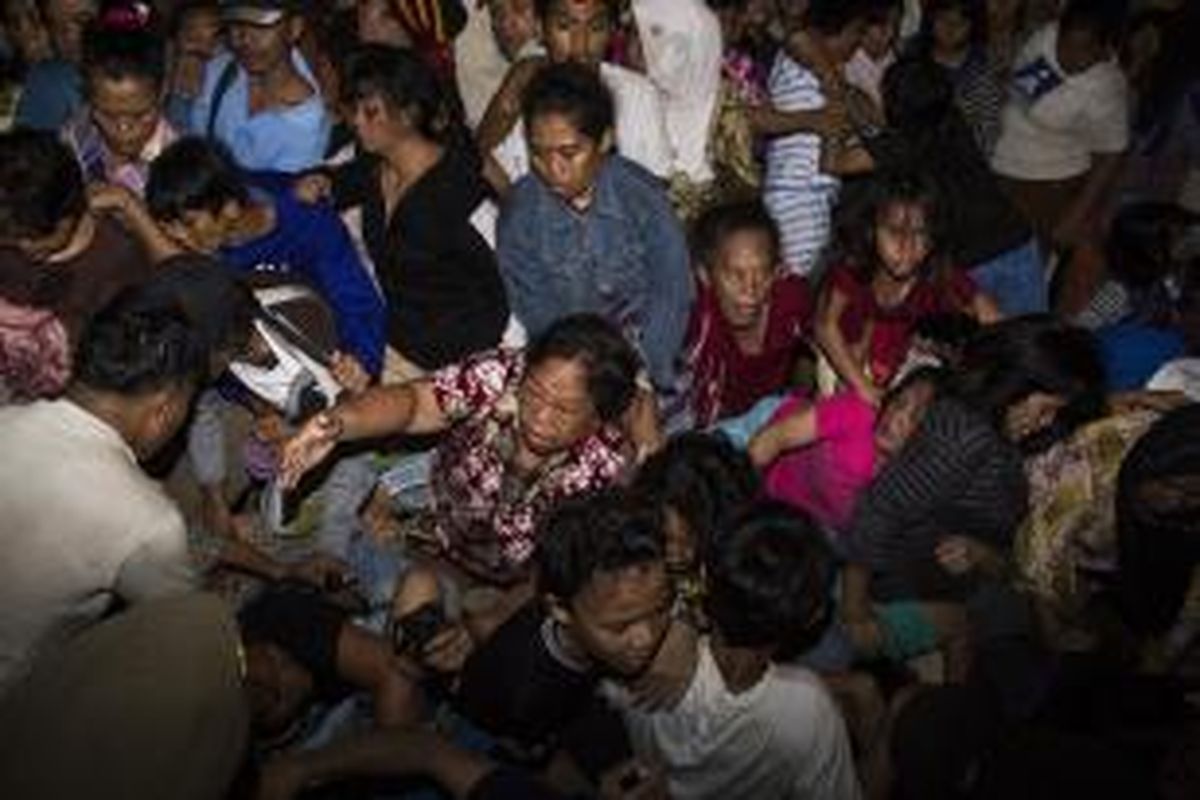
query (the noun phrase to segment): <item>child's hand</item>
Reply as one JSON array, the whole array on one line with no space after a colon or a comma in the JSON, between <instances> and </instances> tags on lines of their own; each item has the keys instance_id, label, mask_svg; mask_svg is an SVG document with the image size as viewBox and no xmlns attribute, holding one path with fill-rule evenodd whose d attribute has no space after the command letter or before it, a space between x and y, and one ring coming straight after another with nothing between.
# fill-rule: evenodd
<instances>
[{"instance_id":1,"label":"child's hand","mask_svg":"<svg viewBox=\"0 0 1200 800\"><path fill-rule=\"evenodd\" d=\"M365 391L370 384L371 380L370 376L355 357L336 351L331 358L331 371L335 380L348 392L353 395L359 394Z\"/></svg>"},{"instance_id":2,"label":"child's hand","mask_svg":"<svg viewBox=\"0 0 1200 800\"><path fill-rule=\"evenodd\" d=\"M332 190L332 181L326 174L315 172L298 178L293 185L293 192L300 201L307 204L316 204L328 198Z\"/></svg>"}]
</instances>

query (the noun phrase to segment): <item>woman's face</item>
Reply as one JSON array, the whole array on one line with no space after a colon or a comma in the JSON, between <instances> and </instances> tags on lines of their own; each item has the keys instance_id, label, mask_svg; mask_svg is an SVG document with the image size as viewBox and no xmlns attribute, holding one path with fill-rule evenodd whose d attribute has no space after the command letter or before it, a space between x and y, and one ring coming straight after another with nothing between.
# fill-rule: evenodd
<instances>
[{"instance_id":1,"label":"woman's face","mask_svg":"<svg viewBox=\"0 0 1200 800\"><path fill-rule=\"evenodd\" d=\"M934 383L922 380L913 383L893 398L881 409L876 422L874 438L877 456L882 460L890 458L899 452L917 430L934 398L935 392Z\"/></svg>"},{"instance_id":2,"label":"woman's face","mask_svg":"<svg viewBox=\"0 0 1200 800\"><path fill-rule=\"evenodd\" d=\"M347 116L354 131L360 147L364 152L378 154L397 132L391 111L384 99L375 94L354 100Z\"/></svg>"},{"instance_id":3,"label":"woman's face","mask_svg":"<svg viewBox=\"0 0 1200 800\"><path fill-rule=\"evenodd\" d=\"M1035 392L1013 404L1006 410L1004 424L1006 438L1013 442L1021 442L1047 429L1055 420L1058 413L1067 403L1066 398L1061 395L1042 392Z\"/></svg>"},{"instance_id":4,"label":"woman's face","mask_svg":"<svg viewBox=\"0 0 1200 800\"><path fill-rule=\"evenodd\" d=\"M770 236L766 232L758 230L743 230L729 234L717 251L716 263L710 266L709 276L720 310L730 326L739 331L754 330L762 321L766 313L775 274L775 267Z\"/></svg>"},{"instance_id":5,"label":"woman's face","mask_svg":"<svg viewBox=\"0 0 1200 800\"><path fill-rule=\"evenodd\" d=\"M915 277L932 250L932 240L925 207L919 203L895 202L884 209L877 219L875 233L875 243L879 263L891 278L898 281L905 281Z\"/></svg>"},{"instance_id":6,"label":"woman's face","mask_svg":"<svg viewBox=\"0 0 1200 800\"><path fill-rule=\"evenodd\" d=\"M157 129L160 121L160 96L157 88L149 79L130 77L115 79L99 76L90 81L90 103L92 118L100 132L108 149L119 158L132 161L140 159L148 143Z\"/></svg>"}]
</instances>

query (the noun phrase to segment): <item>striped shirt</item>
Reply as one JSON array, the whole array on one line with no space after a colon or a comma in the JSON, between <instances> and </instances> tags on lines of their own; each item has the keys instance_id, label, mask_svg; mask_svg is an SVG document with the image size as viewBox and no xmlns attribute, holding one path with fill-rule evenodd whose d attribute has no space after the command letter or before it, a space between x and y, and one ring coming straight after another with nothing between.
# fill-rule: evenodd
<instances>
[{"instance_id":1,"label":"striped shirt","mask_svg":"<svg viewBox=\"0 0 1200 800\"><path fill-rule=\"evenodd\" d=\"M938 566L933 552L941 537L956 535L972 537L1002 551L1008 551L1017 527L1027 512L1028 492L1021 454L1016 447L1001 438L984 417L954 398L936 401L911 441L884 467L858 503L849 538L850 558L871 568L873 595L877 600L960 597L970 589L968 580L954 578Z\"/></svg>"},{"instance_id":2,"label":"striped shirt","mask_svg":"<svg viewBox=\"0 0 1200 800\"><path fill-rule=\"evenodd\" d=\"M773 139L768 147L766 176L764 184L764 203L780 228L783 260L791 273L806 275L812 270L830 234L832 209L840 184L838 178L820 171L821 139L815 134L797 133ZM825 106L825 99L816 75L781 52L776 60L769 79L769 90L773 105L781 111L815 110Z\"/></svg>"}]
</instances>

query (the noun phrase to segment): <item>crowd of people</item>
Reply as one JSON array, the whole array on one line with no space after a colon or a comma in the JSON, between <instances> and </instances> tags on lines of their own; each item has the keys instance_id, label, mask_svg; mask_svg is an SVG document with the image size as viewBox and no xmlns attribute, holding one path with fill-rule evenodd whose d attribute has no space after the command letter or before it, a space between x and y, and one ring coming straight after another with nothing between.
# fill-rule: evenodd
<instances>
[{"instance_id":1,"label":"crowd of people","mask_svg":"<svg viewBox=\"0 0 1200 800\"><path fill-rule=\"evenodd\" d=\"M855 800L1088 796L1171 800L1200 795L1200 68L1200 6L1186 0L1 0L0 76L0 796L10 798L768 798Z\"/></svg>"}]
</instances>

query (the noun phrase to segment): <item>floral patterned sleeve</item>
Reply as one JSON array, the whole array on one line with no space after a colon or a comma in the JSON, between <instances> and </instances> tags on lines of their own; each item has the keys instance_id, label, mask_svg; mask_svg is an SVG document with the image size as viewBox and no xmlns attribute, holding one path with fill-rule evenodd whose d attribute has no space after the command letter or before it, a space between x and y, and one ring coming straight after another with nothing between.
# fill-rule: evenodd
<instances>
[{"instance_id":1,"label":"floral patterned sleeve","mask_svg":"<svg viewBox=\"0 0 1200 800\"><path fill-rule=\"evenodd\" d=\"M442 412L451 423L456 422L485 413L489 410L516 385L523 370L523 354L519 351L501 348L477 354L438 370L432 377L435 398Z\"/></svg>"}]
</instances>

